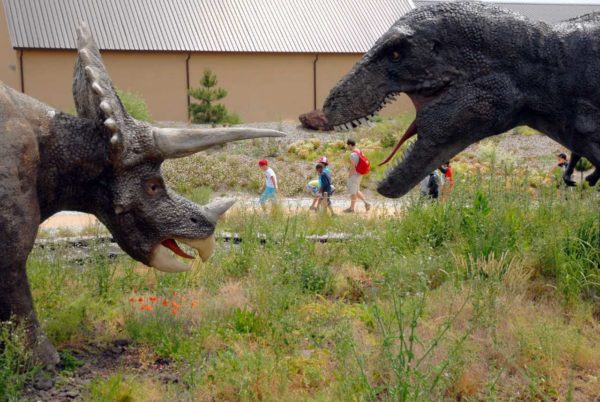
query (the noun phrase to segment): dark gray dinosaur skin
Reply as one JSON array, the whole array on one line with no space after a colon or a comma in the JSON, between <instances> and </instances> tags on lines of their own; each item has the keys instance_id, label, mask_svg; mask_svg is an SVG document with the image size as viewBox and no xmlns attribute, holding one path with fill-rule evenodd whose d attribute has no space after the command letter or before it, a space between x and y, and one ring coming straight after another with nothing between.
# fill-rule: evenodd
<instances>
[{"instance_id":1,"label":"dark gray dinosaur skin","mask_svg":"<svg viewBox=\"0 0 600 402\"><path fill-rule=\"evenodd\" d=\"M78 117L67 115L14 90L0 82L0 321L16 320L26 325L29 343L37 360L49 367L58 362L58 354L39 327L26 274L26 260L33 246L39 224L55 213L64 209L93 213L110 231L118 243L131 257L146 264L153 265L153 254L165 240L202 241L213 234L217 218L232 202L221 202L200 206L176 194L165 186L160 170L161 164L165 158L183 156L227 141L264 136L280 136L281 133L256 130L248 135L245 129L221 129L219 134L235 132L232 140L223 140L223 136L214 137L215 130L171 130L161 137L162 130L131 118L124 109L112 85L90 32L86 28L79 34L79 55L75 70L73 90ZM174 144L172 138L180 138Z\"/></svg>"},{"instance_id":2,"label":"dark gray dinosaur skin","mask_svg":"<svg viewBox=\"0 0 600 402\"><path fill-rule=\"evenodd\" d=\"M505 132L519 125L528 125L540 131L579 155L586 157L597 168L586 180L594 186L600 177L600 58L600 14L590 14L551 26L541 22L533 22L515 13L479 3L460 2L436 4L415 9L398 20L331 91L322 110L327 123L320 129L331 129L337 126L351 128L359 125L380 109L387 99L404 91L413 101L417 110L415 124L417 140L379 184L378 191L386 197L399 197L405 194L425 176L468 146L484 138Z\"/></svg>"}]
</instances>

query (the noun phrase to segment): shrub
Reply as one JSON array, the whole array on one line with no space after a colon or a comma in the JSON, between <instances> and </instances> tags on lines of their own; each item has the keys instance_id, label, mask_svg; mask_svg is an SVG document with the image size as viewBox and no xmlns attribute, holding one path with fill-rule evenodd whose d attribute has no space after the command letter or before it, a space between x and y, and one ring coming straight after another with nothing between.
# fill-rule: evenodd
<instances>
[{"instance_id":1,"label":"shrub","mask_svg":"<svg viewBox=\"0 0 600 402\"><path fill-rule=\"evenodd\" d=\"M136 400L140 395L133 382L132 379L127 379L121 374L115 374L106 379L97 379L90 384L88 399L90 401L105 401L128 402Z\"/></svg>"},{"instance_id":2,"label":"shrub","mask_svg":"<svg viewBox=\"0 0 600 402\"><path fill-rule=\"evenodd\" d=\"M18 400L20 392L24 384L31 376L33 372L30 363L30 357L25 347L25 334L22 328L16 327L8 323L0 323L0 400Z\"/></svg>"},{"instance_id":3,"label":"shrub","mask_svg":"<svg viewBox=\"0 0 600 402\"><path fill-rule=\"evenodd\" d=\"M125 109L130 116L138 120L147 122L151 121L151 115L148 107L145 101L142 96L133 92L122 90L117 90L117 93Z\"/></svg>"},{"instance_id":4,"label":"shrub","mask_svg":"<svg viewBox=\"0 0 600 402\"><path fill-rule=\"evenodd\" d=\"M216 75L210 70L205 70L202 78L200 81L201 87L189 89L189 95L200 102L190 104L190 112L193 123L232 124L239 124L241 121L238 115L229 113L224 105L214 103L223 99L227 96L227 92L224 88L217 87L218 81Z\"/></svg>"},{"instance_id":5,"label":"shrub","mask_svg":"<svg viewBox=\"0 0 600 402\"><path fill-rule=\"evenodd\" d=\"M593 168L593 165L586 158L582 157L577 163L575 167L576 171L580 172L581 178L582 184L583 182L583 176L584 172Z\"/></svg>"}]
</instances>

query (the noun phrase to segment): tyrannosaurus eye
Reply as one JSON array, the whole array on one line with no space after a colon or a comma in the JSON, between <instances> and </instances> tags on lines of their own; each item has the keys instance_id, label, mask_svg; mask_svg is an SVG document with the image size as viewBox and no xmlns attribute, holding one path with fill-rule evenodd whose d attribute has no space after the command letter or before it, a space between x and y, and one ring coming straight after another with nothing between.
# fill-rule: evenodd
<instances>
[{"instance_id":1,"label":"tyrannosaurus eye","mask_svg":"<svg viewBox=\"0 0 600 402\"><path fill-rule=\"evenodd\" d=\"M389 56L392 61L395 62L399 61L401 59L401 55L399 51L395 50L391 52Z\"/></svg>"}]
</instances>

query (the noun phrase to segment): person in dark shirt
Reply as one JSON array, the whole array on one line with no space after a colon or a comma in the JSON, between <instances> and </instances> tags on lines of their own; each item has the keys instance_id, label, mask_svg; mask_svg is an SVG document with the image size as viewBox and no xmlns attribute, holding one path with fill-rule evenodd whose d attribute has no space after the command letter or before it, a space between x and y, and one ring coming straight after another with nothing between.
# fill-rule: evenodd
<instances>
[{"instance_id":1,"label":"person in dark shirt","mask_svg":"<svg viewBox=\"0 0 600 402\"><path fill-rule=\"evenodd\" d=\"M576 182L572 178L572 172L573 171L569 172L569 162L566 153L561 153L557 155L558 162L557 160L557 167L559 168L562 175L562 180L565 186L572 187L576 186Z\"/></svg>"},{"instance_id":2,"label":"person in dark shirt","mask_svg":"<svg viewBox=\"0 0 600 402\"><path fill-rule=\"evenodd\" d=\"M320 163L316 165L316 170L319 176L320 186L319 192L321 196L321 199L327 201L327 207L334 216L335 214L332 208L331 197L333 191L332 189L331 180L328 174L324 170L324 165Z\"/></svg>"}]
</instances>

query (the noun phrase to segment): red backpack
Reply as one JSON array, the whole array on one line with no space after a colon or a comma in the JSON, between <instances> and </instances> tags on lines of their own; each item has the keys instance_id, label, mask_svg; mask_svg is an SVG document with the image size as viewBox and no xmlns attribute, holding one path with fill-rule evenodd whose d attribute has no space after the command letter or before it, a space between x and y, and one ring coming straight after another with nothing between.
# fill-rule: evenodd
<instances>
[{"instance_id":1,"label":"red backpack","mask_svg":"<svg viewBox=\"0 0 600 402\"><path fill-rule=\"evenodd\" d=\"M369 173L370 171L370 163L368 159L366 157L363 152L356 148L353 152L357 154L359 158L355 168L356 172L360 174L361 175L365 175Z\"/></svg>"}]
</instances>

